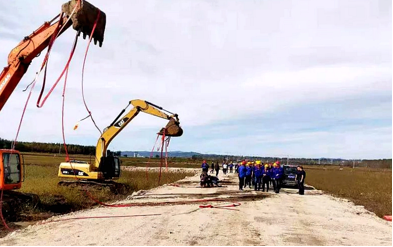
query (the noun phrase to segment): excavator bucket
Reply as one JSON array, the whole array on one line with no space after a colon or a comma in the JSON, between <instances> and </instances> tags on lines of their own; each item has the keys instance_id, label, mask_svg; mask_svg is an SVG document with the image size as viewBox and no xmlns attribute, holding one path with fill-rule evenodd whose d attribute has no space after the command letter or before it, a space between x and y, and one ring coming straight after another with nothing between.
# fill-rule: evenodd
<instances>
[{"instance_id":1,"label":"excavator bucket","mask_svg":"<svg viewBox=\"0 0 393 247\"><path fill-rule=\"evenodd\" d=\"M183 134L183 131L181 127L180 128L180 123L173 118L172 117L164 129L163 127L158 134L161 135L163 135L165 132L165 136L179 137L180 136Z\"/></svg>"},{"instance_id":2,"label":"excavator bucket","mask_svg":"<svg viewBox=\"0 0 393 247\"><path fill-rule=\"evenodd\" d=\"M96 25L93 36L94 44L99 43L99 47L101 47L104 39L104 35L106 22L106 14L88 2L84 0L72 0L62 5L62 11L68 16L70 16L75 7L77 7L74 13L71 17L72 24L73 28L77 31L81 31L85 40L87 34L89 37L96 22ZM97 19L99 13L99 17L97 21Z\"/></svg>"}]
</instances>

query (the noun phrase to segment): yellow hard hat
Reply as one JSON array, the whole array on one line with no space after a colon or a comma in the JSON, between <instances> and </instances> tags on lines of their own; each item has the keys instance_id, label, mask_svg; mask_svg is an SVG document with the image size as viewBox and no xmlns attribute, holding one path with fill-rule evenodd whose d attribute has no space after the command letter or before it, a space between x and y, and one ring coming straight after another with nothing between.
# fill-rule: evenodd
<instances>
[{"instance_id":1,"label":"yellow hard hat","mask_svg":"<svg viewBox=\"0 0 393 247\"><path fill-rule=\"evenodd\" d=\"M261 163L261 161L257 160L256 163L258 165L262 164Z\"/></svg>"},{"instance_id":2,"label":"yellow hard hat","mask_svg":"<svg viewBox=\"0 0 393 247\"><path fill-rule=\"evenodd\" d=\"M265 164L265 168L269 167L268 166L268 164Z\"/></svg>"}]
</instances>

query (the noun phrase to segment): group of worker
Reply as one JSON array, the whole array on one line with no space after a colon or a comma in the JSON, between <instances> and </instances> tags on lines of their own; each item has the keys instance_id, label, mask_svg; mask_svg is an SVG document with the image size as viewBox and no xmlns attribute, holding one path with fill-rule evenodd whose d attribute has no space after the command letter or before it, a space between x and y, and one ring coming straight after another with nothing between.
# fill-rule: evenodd
<instances>
[{"instance_id":1,"label":"group of worker","mask_svg":"<svg viewBox=\"0 0 393 247\"><path fill-rule=\"evenodd\" d=\"M235 165L234 163L230 162L223 162L221 166L220 168L220 166L218 162L212 162L210 166L205 159L202 164L202 172L204 172L208 173L210 167L210 174L214 174L214 171L216 175L214 176L218 176L219 172L221 169L222 168L223 173L225 174L229 173L233 173Z\"/></svg>"},{"instance_id":2,"label":"group of worker","mask_svg":"<svg viewBox=\"0 0 393 247\"><path fill-rule=\"evenodd\" d=\"M269 185L273 185L273 189L275 193L279 193L283 183L284 175L284 170L279 161L272 163L266 163L264 164L259 160L255 161L242 161L238 163L223 161L222 166L223 172L225 175L228 171L228 167L230 173L238 173L239 181L239 190L242 190L248 186L250 189L253 185L255 191L260 191L260 190L268 192L269 190ZM296 175L295 180L298 186L300 195L304 195L304 182L306 174L302 166L298 166ZM203 176L210 177L212 176L207 175L210 166L211 168L210 173L214 173L215 170L217 178L220 168L217 161L216 163L213 162L211 166L204 160L202 164L202 172Z\"/></svg>"},{"instance_id":3,"label":"group of worker","mask_svg":"<svg viewBox=\"0 0 393 247\"><path fill-rule=\"evenodd\" d=\"M260 190L268 192L269 190L269 185L272 184L274 189L275 193L279 193L282 184L282 180L284 176L284 170L280 165L279 161L273 163L269 163L263 164L258 160L256 161L243 161L239 163L228 162L224 161L222 165L223 173L226 174L229 167L229 174L234 172L238 173L239 181L239 190L242 190L248 186L249 188L254 187L255 192ZM211 167L210 173L214 173L215 170L217 177L220 170L220 166L216 163L212 162L211 166L204 160L202 164L202 173L206 175Z\"/></svg>"},{"instance_id":4,"label":"group of worker","mask_svg":"<svg viewBox=\"0 0 393 247\"><path fill-rule=\"evenodd\" d=\"M239 180L239 190L242 190L248 186L250 189L253 185L256 192L262 189L263 193L266 187L266 192L270 191L269 190L269 184L273 183L272 184L275 193L279 193L282 184L282 180L284 176L284 170L280 165L279 161L272 163L268 163L264 164L260 160L255 161L243 161L239 164L237 169Z\"/></svg>"}]
</instances>

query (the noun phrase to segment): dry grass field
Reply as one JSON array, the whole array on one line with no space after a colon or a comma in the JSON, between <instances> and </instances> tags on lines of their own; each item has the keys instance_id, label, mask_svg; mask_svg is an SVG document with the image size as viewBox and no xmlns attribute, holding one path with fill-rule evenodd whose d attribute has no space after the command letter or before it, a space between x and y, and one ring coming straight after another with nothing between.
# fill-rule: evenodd
<instances>
[{"instance_id":1,"label":"dry grass field","mask_svg":"<svg viewBox=\"0 0 393 247\"><path fill-rule=\"evenodd\" d=\"M309 166L305 168L307 174L305 182L319 189L339 197L346 198L354 202L355 204L362 205L367 209L375 213L381 217L392 214L392 170L388 169L358 168L353 168L345 167L340 170L339 166L329 167L321 167Z\"/></svg>"},{"instance_id":2,"label":"dry grass field","mask_svg":"<svg viewBox=\"0 0 393 247\"><path fill-rule=\"evenodd\" d=\"M63 179L57 177L58 169L59 164L64 161L64 156L49 154L24 153L24 157L26 168L26 177L22 187L21 192L37 194L41 201L41 206L37 209L29 209L36 213L45 212L50 214L65 213L77 210L88 208L97 204L85 194L84 188L75 188L60 186L57 183ZM163 173L159 184L159 174L156 172L149 172L147 181L146 172L140 171L130 172L122 170L120 178L117 182L128 185L130 189L127 191L127 195L113 194L109 189L105 190L89 189L89 191L93 196L101 201L106 202L123 199L134 191L145 190L167 183L174 182L187 176L191 176L194 174L184 173ZM82 155L71 156L71 159L89 161L91 157Z\"/></svg>"},{"instance_id":3,"label":"dry grass field","mask_svg":"<svg viewBox=\"0 0 393 247\"><path fill-rule=\"evenodd\" d=\"M133 166L144 167L148 166L149 167L158 167L161 165L160 158L130 158L122 157L121 159L123 167L124 166ZM200 168L202 163L202 161L197 160L193 160L185 158L168 158L168 167L172 167L191 168ZM211 164L211 161L208 161L209 165ZM165 166L165 164L162 165Z\"/></svg>"},{"instance_id":4,"label":"dry grass field","mask_svg":"<svg viewBox=\"0 0 393 247\"><path fill-rule=\"evenodd\" d=\"M388 169L356 168L354 169L347 167L341 169L337 166L328 166L324 167L310 166L305 167L307 174L306 183L333 195L351 200L356 204L365 206L368 210L375 212L378 216L391 215L392 211L392 171ZM40 197L43 206L37 211L57 214L87 208L97 204L86 196L84 192L76 188L63 187L56 185L60 180L57 176L58 165L64 161L64 155L29 153L24 153L24 157L26 166L26 178L21 191L36 194ZM128 185L130 188L129 195L134 191L145 189L149 189L158 186L158 172L150 172L147 180L145 171L138 171L132 172L122 171L122 175L118 182ZM160 159L156 158L122 158L122 166L156 167L160 167ZM169 158L168 167L200 168L201 161L183 158ZM123 199L126 195L115 195L109 191L105 190L92 190L91 193L100 200L105 202ZM170 183L194 174L182 173L163 173L160 184ZM94 159L86 155L72 155L70 159L89 161Z\"/></svg>"}]
</instances>

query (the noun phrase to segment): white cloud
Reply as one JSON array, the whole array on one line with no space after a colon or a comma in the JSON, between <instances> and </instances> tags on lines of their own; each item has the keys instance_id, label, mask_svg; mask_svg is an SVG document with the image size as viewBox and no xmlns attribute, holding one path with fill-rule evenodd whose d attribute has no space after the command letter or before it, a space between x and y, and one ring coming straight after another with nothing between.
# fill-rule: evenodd
<instances>
[{"instance_id":1,"label":"white cloud","mask_svg":"<svg viewBox=\"0 0 393 247\"><path fill-rule=\"evenodd\" d=\"M219 124L274 114L282 115L298 106L340 101L346 110L335 109L337 118L347 113L350 119L360 119L361 114L348 114L349 99L365 100L381 96L391 96L391 3L387 1L302 1L294 3L289 1L150 1L133 0L129 1L94 1L94 5L99 7L107 14L107 24L103 48L91 45L85 70L85 97L100 128L104 128L131 99L145 99L179 114L186 133L188 128L210 128ZM39 1L40 14L30 10L38 7L36 2L15 1L0 4L0 55L4 65L9 52L18 42L15 37L23 38L43 23L56 15L64 1ZM82 61L87 42L81 38L70 69L67 95L66 114L67 135L74 141L84 143L89 139L93 146L97 137L97 132L91 123L83 123L77 132L70 131L75 122L86 115L80 91ZM38 84L25 119L29 129L22 128L21 137L25 140L61 140L60 130L61 82L43 109L36 109L34 105L37 98ZM42 56L34 61L0 114L0 137L13 138L26 95L20 91L31 81L42 60ZM48 88L53 83L61 71L69 54L75 32L70 29L61 36L55 46L49 65ZM113 143L119 149L131 149L127 136L134 134L136 130L149 131L166 125L162 120L140 114ZM390 114L391 107L385 106L361 113L378 119ZM185 134L184 146L178 148L186 150L197 148L199 143ZM226 144L212 139L211 152ZM13 37L5 37L10 31L9 25L15 27ZM225 136L225 130L211 130ZM283 144L293 139L283 136ZM256 126L249 126L250 134L255 131ZM234 148L245 151L237 143ZM376 138L363 135L373 142ZM140 137L140 147L146 144ZM228 126L229 131L237 126Z\"/></svg>"}]
</instances>

